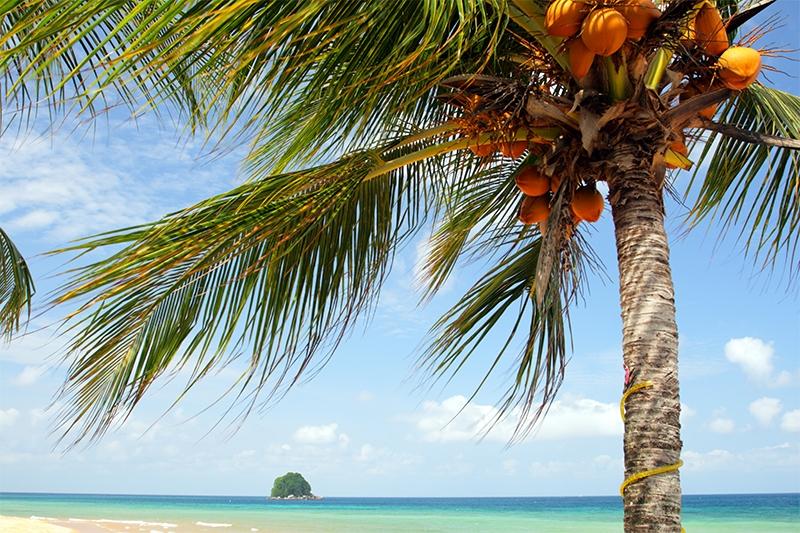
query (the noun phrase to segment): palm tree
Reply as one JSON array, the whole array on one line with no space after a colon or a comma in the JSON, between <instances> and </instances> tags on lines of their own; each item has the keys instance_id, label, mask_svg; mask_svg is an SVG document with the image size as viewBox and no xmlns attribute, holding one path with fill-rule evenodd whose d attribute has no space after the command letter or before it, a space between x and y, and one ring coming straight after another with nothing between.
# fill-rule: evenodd
<instances>
[{"instance_id":1,"label":"palm tree","mask_svg":"<svg viewBox=\"0 0 800 533\"><path fill-rule=\"evenodd\" d=\"M671 189L669 167L689 168L687 142L706 141L695 165L709 170L695 177L689 223L715 218L724 229L742 229L746 250L769 266L779 257L794 261L800 217L798 161L800 98L756 83L762 51L742 64L722 53L729 40L741 40L737 52L753 44L762 29L737 38L739 27L773 2L671 0L652 5L645 0L484 0L368 2L263 0L141 1L43 0L2 7L2 65L8 102L46 101L53 109L88 111L111 105L114 94L129 105L174 111L230 143L251 142L244 185L148 224L91 237L61 251L114 251L74 271L54 302L79 304L68 320L70 370L62 391L64 434L95 439L132 410L156 379L190 368L187 390L215 368L239 357L247 366L231 389L243 416L261 403L280 398L294 383L326 361L356 322L374 308L397 249L432 223L425 298L440 289L459 260L490 259L493 265L434 326L420 363L434 378L456 373L503 318L512 318L505 343L488 365L486 376L508 358L516 373L500 403L500 416L517 416L519 438L546 412L564 376L568 341L568 308L587 286L594 259L583 228L600 214L596 182L607 182L618 251L625 368L625 485L623 491L626 531L680 531L680 437L675 308L664 219L664 193ZM518 188L539 194L524 198Z\"/></svg>"}]
</instances>

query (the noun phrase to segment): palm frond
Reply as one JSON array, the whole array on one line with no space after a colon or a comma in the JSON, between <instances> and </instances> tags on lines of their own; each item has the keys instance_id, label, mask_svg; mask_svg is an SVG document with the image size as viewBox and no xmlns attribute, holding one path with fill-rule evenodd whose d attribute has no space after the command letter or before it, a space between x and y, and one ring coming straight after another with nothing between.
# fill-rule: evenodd
<instances>
[{"instance_id":1,"label":"palm frond","mask_svg":"<svg viewBox=\"0 0 800 533\"><path fill-rule=\"evenodd\" d=\"M129 101L142 94L147 101L167 96L198 120L210 115L218 121L216 132L232 141L253 140L255 157L270 163L271 172L281 172L288 164L298 168L315 156L343 153L357 147L374 146L374 132L404 116L418 124L429 124L441 118L442 106L432 105L437 83L449 75L477 72L491 60L507 22L502 0L479 2L464 0L450 1L404 0L387 4L376 2L320 2L288 3L283 1L217 0L190 3L160 0L103 2L42 0L23 3L6 3L0 11L4 34L0 42L0 70L10 85L6 92L18 101L35 103L44 98L52 102L67 87L80 96L83 107L94 105L113 86Z\"/></svg>"},{"instance_id":2,"label":"palm frond","mask_svg":"<svg viewBox=\"0 0 800 533\"><path fill-rule=\"evenodd\" d=\"M34 284L29 270L24 258L6 233L0 228L0 336L9 339L14 332L19 331L21 318L25 310L30 315L31 299L35 291Z\"/></svg>"},{"instance_id":3,"label":"palm frond","mask_svg":"<svg viewBox=\"0 0 800 533\"><path fill-rule=\"evenodd\" d=\"M511 178L510 165L497 164L484 169L479 174L459 180L452 180L446 190L441 219L430 239L430 248L424 264L426 296L433 296L445 283L459 260L481 258L486 259L493 254L500 253L501 248L494 246L503 240L500 234L504 231L518 233L516 214L519 192ZM491 246L479 246L491 240Z\"/></svg>"},{"instance_id":4,"label":"palm frond","mask_svg":"<svg viewBox=\"0 0 800 533\"><path fill-rule=\"evenodd\" d=\"M69 376L61 394L68 404L61 417L67 433L98 438L114 420L130 412L157 377L190 367L188 389L212 370L240 357L247 363L236 385L236 401L244 405L243 416L261 400L280 396L302 377L320 366L354 324L377 300L382 282L390 270L395 250L421 227L436 205L437 189L447 176L475 172L474 158L462 159L462 153L446 153L410 164L376 177L376 169L389 167L382 157L404 157L437 139L405 143L401 139L376 150L359 151L330 164L253 181L152 224L104 234L63 251L84 253L119 245L124 247L109 257L76 269L70 282L58 293L55 302L83 302L66 325L71 335Z\"/></svg>"},{"instance_id":5,"label":"palm frond","mask_svg":"<svg viewBox=\"0 0 800 533\"><path fill-rule=\"evenodd\" d=\"M568 304L574 299L581 277L581 261L577 258L570 269L555 269L542 297L537 297L535 280L543 242L539 235L517 226L518 237L497 262L430 330L431 340L420 359L421 367L435 378L451 376L458 372L483 344L490 331L502 323L509 333L500 347L492 350L497 355L488 361L485 376L474 392L473 397L487 381L509 351L520 350L511 367L513 378L500 403L496 422L505 416L514 415L518 420L515 438L521 438L531 430L550 405L562 381L565 368L568 336ZM580 246L574 241L570 253L580 259Z\"/></svg>"},{"instance_id":6,"label":"palm frond","mask_svg":"<svg viewBox=\"0 0 800 533\"><path fill-rule=\"evenodd\" d=\"M159 0L94 2L85 0L39 0L31 2L5 2L0 5L0 72L5 121L22 117L23 121L30 123L42 107L46 107L52 118L57 114L71 112L96 114L116 106L125 106L135 111L141 106L158 113L166 107L158 105L167 102L178 104L170 109L185 110L192 124L203 122L205 110L201 110L192 70L164 70L159 58L173 43L165 30L183 11L184 3Z\"/></svg>"},{"instance_id":7,"label":"palm frond","mask_svg":"<svg viewBox=\"0 0 800 533\"><path fill-rule=\"evenodd\" d=\"M271 2L266 10L260 4L237 16L254 19L253 25L240 35L223 36L243 43L231 62L233 69L223 87L226 110L245 132L255 130L253 159L265 168L278 168L372 144L374 132L390 127L401 117L418 124L432 124L444 120L443 107L434 103L436 85L446 77L456 74L479 72L491 58L489 51L495 51L506 21L498 2L435 2L404 0L390 5L372 2L340 3L307 3L303 7L279 10L275 6L284 6L283 2ZM205 42L214 42L215 49L227 46L227 41L215 42L216 35L204 35L204 27L196 31Z\"/></svg>"},{"instance_id":8,"label":"palm frond","mask_svg":"<svg viewBox=\"0 0 800 533\"><path fill-rule=\"evenodd\" d=\"M724 127L710 134L687 192L696 187L697 198L689 215L692 225L708 218L719 220L723 233L739 225L746 252L761 258L765 267L770 265L781 255L785 255L792 270L800 266L797 262L797 250L800 233L800 152L790 147L757 142L759 136L800 140L800 97L788 93L755 84L727 104L718 117L719 122L756 135L751 138L726 136ZM709 161L704 175L700 175L703 160Z\"/></svg>"}]
</instances>

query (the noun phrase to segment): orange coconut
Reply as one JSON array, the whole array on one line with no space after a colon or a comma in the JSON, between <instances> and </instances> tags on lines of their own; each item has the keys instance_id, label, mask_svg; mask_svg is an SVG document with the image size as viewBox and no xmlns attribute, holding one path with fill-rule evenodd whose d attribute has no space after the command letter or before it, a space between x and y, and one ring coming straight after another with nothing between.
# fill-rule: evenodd
<instances>
[{"instance_id":1,"label":"orange coconut","mask_svg":"<svg viewBox=\"0 0 800 533\"><path fill-rule=\"evenodd\" d=\"M550 182L549 178L541 173L535 166L529 165L521 169L517 174L515 178L516 185L522 192L528 196L540 196L546 194L549 190Z\"/></svg>"},{"instance_id":2,"label":"orange coconut","mask_svg":"<svg viewBox=\"0 0 800 533\"><path fill-rule=\"evenodd\" d=\"M729 42L725 26L718 10L709 4L705 4L699 11L695 19L695 37L696 41L708 55L718 56L728 49Z\"/></svg>"},{"instance_id":3,"label":"orange coconut","mask_svg":"<svg viewBox=\"0 0 800 533\"><path fill-rule=\"evenodd\" d=\"M528 147L528 141L507 141L499 144L498 149L504 156L516 159L523 155L525 151Z\"/></svg>"},{"instance_id":4,"label":"orange coconut","mask_svg":"<svg viewBox=\"0 0 800 533\"><path fill-rule=\"evenodd\" d=\"M617 7L618 11L626 18L628 24L627 39L632 40L637 40L643 37L650 25L661 16L661 12L651 0L627 0L626 3Z\"/></svg>"},{"instance_id":5,"label":"orange coconut","mask_svg":"<svg viewBox=\"0 0 800 533\"><path fill-rule=\"evenodd\" d=\"M524 224L542 223L547 220L550 213L550 207L546 196L539 196L533 197L529 196L525 196L521 204L518 215L518 220Z\"/></svg>"},{"instance_id":6,"label":"orange coconut","mask_svg":"<svg viewBox=\"0 0 800 533\"><path fill-rule=\"evenodd\" d=\"M729 47L721 56L718 61L720 69L720 77L725 86L734 90L744 90L757 79L761 66L761 55L757 50L746 47Z\"/></svg>"},{"instance_id":7,"label":"orange coconut","mask_svg":"<svg viewBox=\"0 0 800 533\"><path fill-rule=\"evenodd\" d=\"M583 0L554 0L547 9L545 16L545 29L549 35L561 37L569 37L574 35L580 30L582 21L588 9L588 7Z\"/></svg>"},{"instance_id":8,"label":"orange coconut","mask_svg":"<svg viewBox=\"0 0 800 533\"><path fill-rule=\"evenodd\" d=\"M579 80L587 75L594 60L595 54L587 48L581 39L575 39L567 45L570 68L575 78Z\"/></svg>"},{"instance_id":9,"label":"orange coconut","mask_svg":"<svg viewBox=\"0 0 800 533\"><path fill-rule=\"evenodd\" d=\"M684 156L688 156L689 150L687 146L683 140L676 140L669 145L669 149ZM670 163L665 163L665 167L669 169L675 169L679 167Z\"/></svg>"},{"instance_id":10,"label":"orange coconut","mask_svg":"<svg viewBox=\"0 0 800 533\"><path fill-rule=\"evenodd\" d=\"M593 186L584 186L576 190L573 196L571 206L572 211L579 219L591 222L596 222L601 216L604 206L604 200L600 192L596 190Z\"/></svg>"},{"instance_id":11,"label":"orange coconut","mask_svg":"<svg viewBox=\"0 0 800 533\"><path fill-rule=\"evenodd\" d=\"M582 27L581 38L588 49L598 55L607 56L611 55L621 48L627 36L628 26L626 19L620 12L612 8L602 8L591 12L584 20Z\"/></svg>"}]
</instances>

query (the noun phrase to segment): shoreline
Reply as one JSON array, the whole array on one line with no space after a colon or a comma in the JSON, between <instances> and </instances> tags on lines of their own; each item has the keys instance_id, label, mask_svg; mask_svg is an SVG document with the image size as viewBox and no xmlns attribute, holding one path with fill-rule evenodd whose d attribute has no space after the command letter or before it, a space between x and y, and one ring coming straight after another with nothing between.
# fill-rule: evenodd
<instances>
[{"instance_id":1,"label":"shoreline","mask_svg":"<svg viewBox=\"0 0 800 533\"><path fill-rule=\"evenodd\" d=\"M7 533L85 533L72 527L65 521L46 518L38 519L14 516L0 515L0 531Z\"/></svg>"},{"instance_id":2,"label":"shoreline","mask_svg":"<svg viewBox=\"0 0 800 533\"><path fill-rule=\"evenodd\" d=\"M0 515L0 530L4 533L105 533L126 531L156 531L160 533L173 530L169 526L175 526L175 524L160 524L131 520L103 520L79 519L73 518L67 519L36 516L25 517L8 515ZM131 526L139 526L135 529L131 529ZM160 529L149 529L156 526Z\"/></svg>"}]
</instances>

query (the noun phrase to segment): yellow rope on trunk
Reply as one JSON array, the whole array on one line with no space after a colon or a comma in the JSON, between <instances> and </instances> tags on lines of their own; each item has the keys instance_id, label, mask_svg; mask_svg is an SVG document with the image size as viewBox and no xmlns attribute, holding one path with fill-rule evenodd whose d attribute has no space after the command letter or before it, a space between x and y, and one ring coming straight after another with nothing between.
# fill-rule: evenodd
<instances>
[{"instance_id":1,"label":"yellow rope on trunk","mask_svg":"<svg viewBox=\"0 0 800 533\"><path fill-rule=\"evenodd\" d=\"M633 474L626 479L621 485L619 490L622 497L624 495L624 491L628 486L645 478L648 477L665 473L678 470L683 464L683 460L679 460L676 463L647 470Z\"/></svg>"},{"instance_id":2,"label":"yellow rope on trunk","mask_svg":"<svg viewBox=\"0 0 800 533\"><path fill-rule=\"evenodd\" d=\"M624 491L630 485L648 477L678 470L683 465L683 461L679 459L676 463L655 468L635 473L624 480L619 489L620 495L624 498ZM629 396L636 392L645 388L653 386L653 381L647 380L631 386L624 392L620 401L620 414L624 423L625 419L625 404ZM681 533L685 533L685 530L682 526Z\"/></svg>"}]
</instances>

